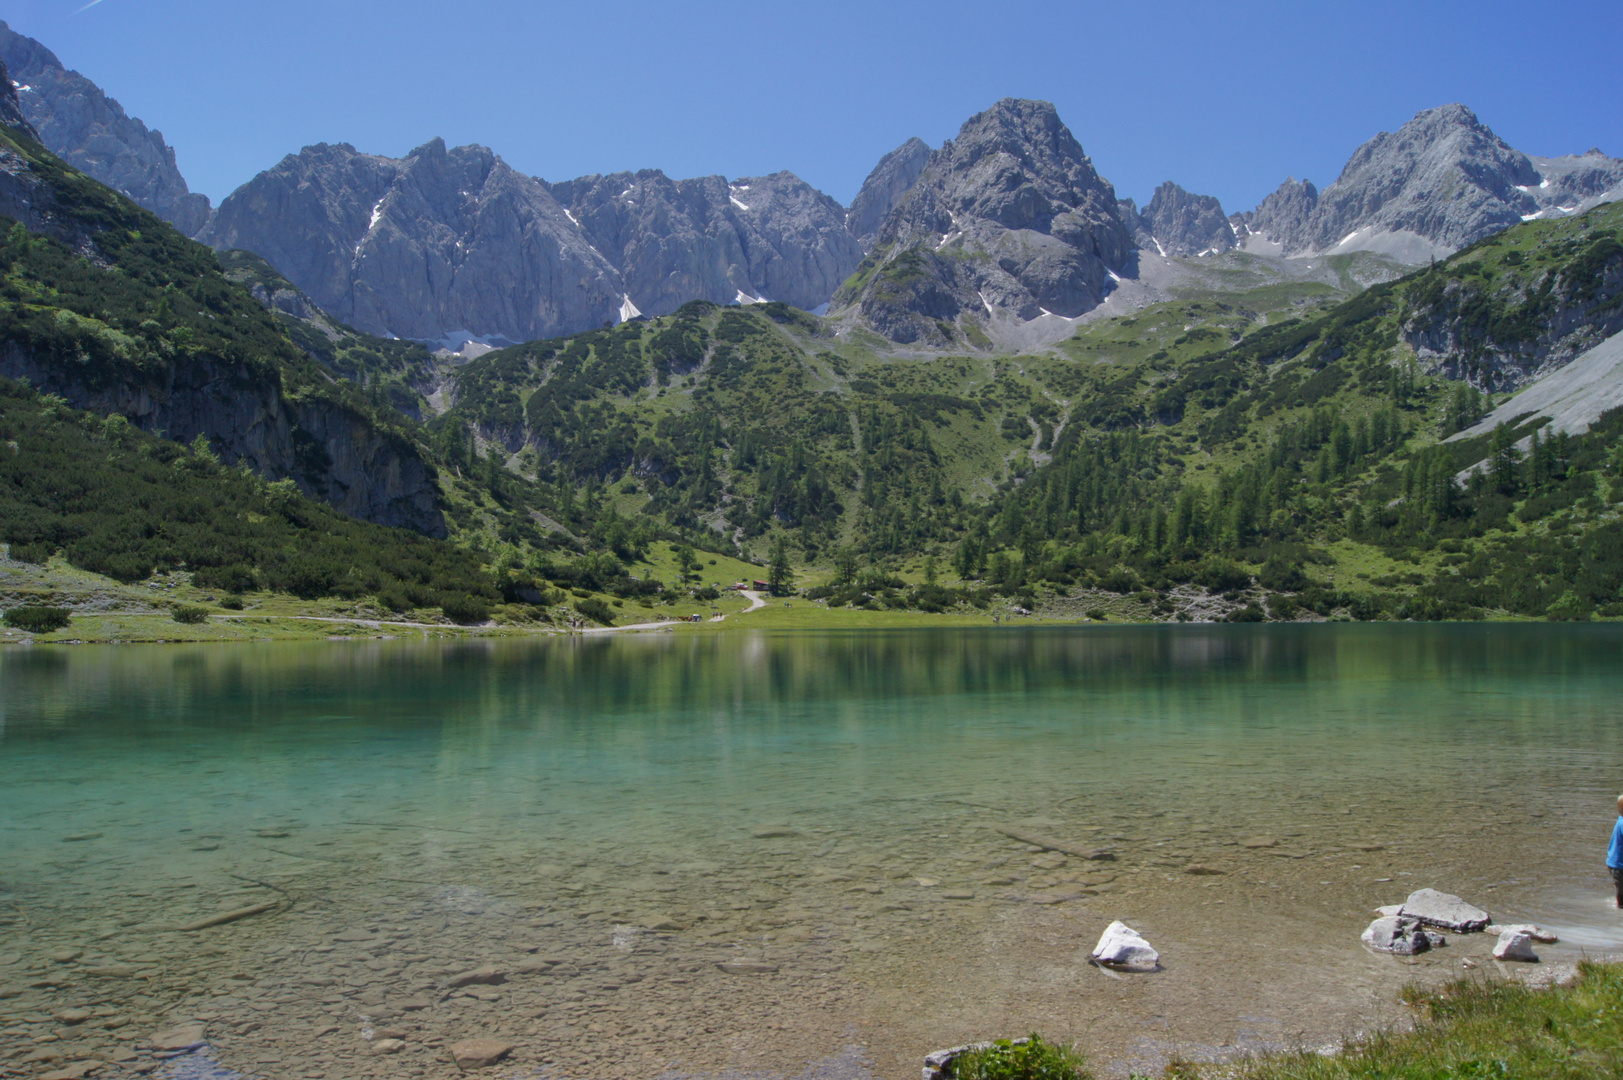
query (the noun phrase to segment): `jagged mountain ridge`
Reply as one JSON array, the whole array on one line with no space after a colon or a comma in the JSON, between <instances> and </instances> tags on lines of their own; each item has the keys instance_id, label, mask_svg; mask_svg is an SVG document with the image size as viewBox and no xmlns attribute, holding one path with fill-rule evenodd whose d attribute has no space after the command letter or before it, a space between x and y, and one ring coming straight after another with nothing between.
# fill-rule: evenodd
<instances>
[{"instance_id":1,"label":"jagged mountain ridge","mask_svg":"<svg viewBox=\"0 0 1623 1080\"><path fill-rule=\"evenodd\" d=\"M548 185L551 192L621 275L621 289L640 314L665 315L694 299L723 303L776 300L809 310L823 304L862 258L857 241L845 230L844 208L788 171L730 181L718 175L676 181L657 169L588 177Z\"/></svg>"},{"instance_id":2,"label":"jagged mountain ridge","mask_svg":"<svg viewBox=\"0 0 1623 1080\"><path fill-rule=\"evenodd\" d=\"M823 303L860 260L860 248L845 228L840 206L788 172L730 182L719 176L676 181L655 170L549 184L513 170L487 147L448 148L437 138L400 159L360 153L348 144L310 146L245 184L224 201L199 238L218 249L243 248L263 256L337 318L372 333L431 340L449 336L513 342L537 339L634 317L669 313L694 298L724 303L779 299L807 308Z\"/></svg>"},{"instance_id":3,"label":"jagged mountain ridge","mask_svg":"<svg viewBox=\"0 0 1623 1080\"><path fill-rule=\"evenodd\" d=\"M1195 195L1168 180L1157 188L1150 202L1141 212L1132 199L1123 199L1120 205L1125 220L1135 231L1135 240L1141 249L1155 248L1159 254L1193 257L1224 252L1236 246L1237 234L1216 197Z\"/></svg>"},{"instance_id":4,"label":"jagged mountain ridge","mask_svg":"<svg viewBox=\"0 0 1623 1080\"><path fill-rule=\"evenodd\" d=\"M42 145L87 174L130 197L191 236L207 222L211 202L204 196L190 191L176 164L174 150L164 141L161 131L149 130L140 119L128 116L121 105L79 72L67 69L50 49L34 39L17 33L0 19L0 56L18 86L21 111L36 131Z\"/></svg>"},{"instance_id":5,"label":"jagged mountain ridge","mask_svg":"<svg viewBox=\"0 0 1623 1080\"><path fill-rule=\"evenodd\" d=\"M81 74L66 69L48 48L0 23L0 52L23 90L18 106L48 148L183 228L222 248L238 244L266 256L336 316L372 332L441 341L456 349L472 338L496 344L572 331L643 314L666 314L692 298L722 303L773 299L816 311L826 304L928 172L955 153L951 141L937 151L913 137L880 160L847 210L789 173L731 181L715 176L676 181L653 169L551 183L520 176L485 148L444 149L443 176L432 180L434 142L397 161L350 151L371 175L323 180L321 197L264 191L282 165L246 184L234 212L208 224L208 199L188 192L170 147ZM1250 253L1291 258L1369 250L1412 264L1453 251L1517 221L1575 213L1623 194L1623 162L1599 153L1536 159L1509 147L1462 105L1425 110L1393 133L1381 133L1357 149L1335 183L1323 189L1290 179L1253 210L1226 216L1217 200L1166 181L1142 211L1129 199L1117 206L1129 246L1173 260L1219 255L1237 246ZM1130 302L1161 296L1180 268L1152 262L1150 277L1134 279L1133 259L1067 283L1065 242L1023 226L1004 235L991 218L976 250L999 264L999 273L964 274L951 304L934 294L869 306L857 320L897 339L938 346L960 312L1016 332L990 335L1000 345L1032 344L1065 332L1061 322L1093 309L1116 286L1109 274L1131 279ZM378 183L394 183L404 162L413 197L384 200ZM1007 261L1024 284L1006 288ZM1098 220L1101 238L1115 230ZM1018 328L1041 319L1032 334Z\"/></svg>"},{"instance_id":6,"label":"jagged mountain ridge","mask_svg":"<svg viewBox=\"0 0 1623 1080\"><path fill-rule=\"evenodd\" d=\"M518 341L552 335L567 327L614 321L624 300L618 272L586 239L542 183L515 171L485 147L448 148L437 138L399 159L360 153L347 144L313 146L287 158L226 198L198 238L219 250L241 248L259 253L339 320L375 334L428 340L459 330Z\"/></svg>"}]
</instances>

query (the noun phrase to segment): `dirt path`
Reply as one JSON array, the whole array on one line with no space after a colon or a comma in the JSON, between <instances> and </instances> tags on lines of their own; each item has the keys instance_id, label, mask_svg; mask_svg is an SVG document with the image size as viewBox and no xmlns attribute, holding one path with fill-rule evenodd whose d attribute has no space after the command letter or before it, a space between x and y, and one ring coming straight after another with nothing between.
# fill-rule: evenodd
<instances>
[{"instance_id":1,"label":"dirt path","mask_svg":"<svg viewBox=\"0 0 1623 1080\"><path fill-rule=\"evenodd\" d=\"M613 626L584 628L580 632L584 634L598 634L638 630L659 629L676 625L686 620L664 620L659 622L619 625ZM748 590L739 590L740 594L750 600L750 606L735 615L747 614L767 606L768 602L759 592ZM729 617L726 613L710 617L709 622L723 622Z\"/></svg>"}]
</instances>

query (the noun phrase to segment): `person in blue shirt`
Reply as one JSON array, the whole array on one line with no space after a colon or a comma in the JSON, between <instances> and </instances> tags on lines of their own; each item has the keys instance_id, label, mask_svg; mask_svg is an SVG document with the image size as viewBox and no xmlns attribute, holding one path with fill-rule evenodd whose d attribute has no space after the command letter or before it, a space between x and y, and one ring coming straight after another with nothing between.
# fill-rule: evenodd
<instances>
[{"instance_id":1,"label":"person in blue shirt","mask_svg":"<svg viewBox=\"0 0 1623 1080\"><path fill-rule=\"evenodd\" d=\"M1607 864L1616 889L1616 906L1623 910L1623 796L1620 796L1618 802L1619 817L1614 827L1607 855Z\"/></svg>"}]
</instances>

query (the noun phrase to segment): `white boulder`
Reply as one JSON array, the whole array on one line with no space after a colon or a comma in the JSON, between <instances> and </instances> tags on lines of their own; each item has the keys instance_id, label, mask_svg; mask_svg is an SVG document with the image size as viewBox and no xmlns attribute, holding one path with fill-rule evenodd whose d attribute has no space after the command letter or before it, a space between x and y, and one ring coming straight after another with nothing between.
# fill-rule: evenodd
<instances>
[{"instance_id":1,"label":"white boulder","mask_svg":"<svg viewBox=\"0 0 1623 1080\"><path fill-rule=\"evenodd\" d=\"M1111 923L1104 932L1092 954L1092 960L1102 965L1145 971L1153 970L1158 966L1159 954L1139 933L1118 920Z\"/></svg>"},{"instance_id":2,"label":"white boulder","mask_svg":"<svg viewBox=\"0 0 1623 1080\"><path fill-rule=\"evenodd\" d=\"M1530 962L1537 962L1538 958L1532 947L1533 939L1529 934L1513 930L1501 934L1493 950L1495 959Z\"/></svg>"}]
</instances>

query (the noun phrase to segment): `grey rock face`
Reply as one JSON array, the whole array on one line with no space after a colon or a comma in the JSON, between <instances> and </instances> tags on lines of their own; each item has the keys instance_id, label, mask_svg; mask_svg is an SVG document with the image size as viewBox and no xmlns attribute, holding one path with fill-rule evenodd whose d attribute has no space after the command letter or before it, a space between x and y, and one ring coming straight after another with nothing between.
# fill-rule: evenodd
<instances>
[{"instance_id":1,"label":"grey rock face","mask_svg":"<svg viewBox=\"0 0 1623 1080\"><path fill-rule=\"evenodd\" d=\"M861 260L861 249L844 227L844 212L838 204L789 172L728 181L720 175L675 181L656 169L587 177L548 186L593 247L619 271L623 293L637 313L652 316L668 314L690 300L700 299L723 304L770 298L808 309L823 305Z\"/></svg>"},{"instance_id":2,"label":"grey rock face","mask_svg":"<svg viewBox=\"0 0 1623 1080\"><path fill-rule=\"evenodd\" d=\"M121 105L83 75L65 68L54 54L36 40L16 33L0 20L0 56L18 85L21 111L37 131L40 143L67 162L169 221L187 235L194 235L208 219L210 207L207 197L190 192L177 167L173 149L166 144L160 132L127 115Z\"/></svg>"},{"instance_id":3,"label":"grey rock face","mask_svg":"<svg viewBox=\"0 0 1623 1080\"><path fill-rule=\"evenodd\" d=\"M1623 160L1609 157L1593 148L1583 154L1551 158L1531 158L1541 178L1539 188L1531 194L1540 207L1540 216L1581 213L1600 203L1623 198Z\"/></svg>"},{"instance_id":4,"label":"grey rock face","mask_svg":"<svg viewBox=\"0 0 1623 1080\"><path fill-rule=\"evenodd\" d=\"M306 147L228 196L199 238L221 250L238 247L259 254L339 320L376 334L428 340L467 335L511 343L576 332L638 315L668 314L694 298L725 304L771 298L809 309L824 304L861 259L860 247L845 228L843 208L788 172L730 182L720 176L676 181L657 171L594 176L552 185L516 172L483 146L449 149L437 138L401 160L361 153L347 145Z\"/></svg>"},{"instance_id":5,"label":"grey rock face","mask_svg":"<svg viewBox=\"0 0 1623 1080\"><path fill-rule=\"evenodd\" d=\"M16 88L3 61L0 61L0 125L13 129L36 141L40 138L38 133L29 122L23 113Z\"/></svg>"},{"instance_id":6,"label":"grey rock face","mask_svg":"<svg viewBox=\"0 0 1623 1080\"><path fill-rule=\"evenodd\" d=\"M1428 888L1415 891L1404 901L1401 916L1416 920L1422 924L1460 933L1482 931L1491 921L1487 912L1467 903L1457 896Z\"/></svg>"},{"instance_id":7,"label":"grey rock face","mask_svg":"<svg viewBox=\"0 0 1623 1080\"><path fill-rule=\"evenodd\" d=\"M1231 220L1243 238L1254 236L1264 243L1271 243L1289 251L1300 251L1306 244L1311 221L1318 202L1318 191L1310 181L1288 178L1276 191L1267 196L1255 210L1236 215Z\"/></svg>"},{"instance_id":8,"label":"grey rock face","mask_svg":"<svg viewBox=\"0 0 1623 1080\"><path fill-rule=\"evenodd\" d=\"M376 334L427 340L458 329L520 341L566 333L617 319L624 292L618 272L586 239L542 183L516 172L485 147L471 146L448 150L438 138L398 160L360 153L348 145L306 147L228 196L199 238L220 250L239 247L261 255L339 320Z\"/></svg>"},{"instance_id":9,"label":"grey rock face","mask_svg":"<svg viewBox=\"0 0 1623 1080\"><path fill-rule=\"evenodd\" d=\"M320 400L288 401L276 386L256 377L244 363L200 357L177 361L137 382L88 383L74 367L39 358L14 347L0 350L0 376L27 380L41 391L60 394L74 407L104 414L121 413L142 428L184 442L204 433L229 465L241 464L268 478L292 477L304 493L324 500L351 516L441 537L448 533L437 503L434 471L411 446L372 425L366 418L332 402Z\"/></svg>"},{"instance_id":10,"label":"grey rock face","mask_svg":"<svg viewBox=\"0 0 1623 1080\"><path fill-rule=\"evenodd\" d=\"M1143 211L1137 211L1131 199L1122 202L1127 224L1135 230L1135 240L1142 249L1154 249L1164 255L1190 256L1227 251L1236 246L1236 232L1215 197L1191 194L1170 180L1160 185Z\"/></svg>"},{"instance_id":11,"label":"grey rock face","mask_svg":"<svg viewBox=\"0 0 1623 1080\"><path fill-rule=\"evenodd\" d=\"M883 157L866 179L846 215L847 228L858 240L865 251L871 247L885 219L914 184L927 166L932 152L924 140L914 137Z\"/></svg>"},{"instance_id":12,"label":"grey rock face","mask_svg":"<svg viewBox=\"0 0 1623 1080\"><path fill-rule=\"evenodd\" d=\"M1335 183L1324 191L1315 210L1308 241L1321 250L1339 245L1348 235L1361 230L1414 233L1444 247L1456 249L1520 221L1526 188L1535 188L1541 180L1528 157L1510 147L1460 104L1423 111L1395 133L1381 133L1355 151Z\"/></svg>"},{"instance_id":13,"label":"grey rock face","mask_svg":"<svg viewBox=\"0 0 1623 1080\"><path fill-rule=\"evenodd\" d=\"M1132 238L1121 218L1112 186L1100 177L1050 103L1007 98L966 122L956 139L943 146L880 229L874 249L851 284L836 299L836 306L855 311L871 326L894 341L945 344L952 339L945 327L962 317L1031 320L1047 314L1074 318L1098 305L1113 287L1112 269L1127 269L1133 254Z\"/></svg>"}]
</instances>

